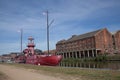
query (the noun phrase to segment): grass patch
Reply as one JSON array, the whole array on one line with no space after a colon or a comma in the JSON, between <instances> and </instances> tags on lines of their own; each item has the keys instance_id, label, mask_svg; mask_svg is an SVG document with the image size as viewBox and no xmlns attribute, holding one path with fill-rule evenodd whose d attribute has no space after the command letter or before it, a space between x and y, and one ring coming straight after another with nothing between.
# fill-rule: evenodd
<instances>
[{"instance_id":1,"label":"grass patch","mask_svg":"<svg viewBox=\"0 0 120 80\"><path fill-rule=\"evenodd\" d=\"M11 65L18 67L22 67L23 68L36 70L37 72L41 72L41 70L43 74L46 74L54 76L63 78L65 80L120 80L120 71L112 70L102 70L92 69L78 68L68 68L64 67L52 66L39 66L24 64L8 64Z\"/></svg>"},{"instance_id":2,"label":"grass patch","mask_svg":"<svg viewBox=\"0 0 120 80\"><path fill-rule=\"evenodd\" d=\"M95 57L81 58L66 58L61 61L63 62L67 62L71 63L80 62L101 62L114 61L120 61L120 54L111 55L107 55L107 53L103 54L104 55L100 54L99 55Z\"/></svg>"}]
</instances>

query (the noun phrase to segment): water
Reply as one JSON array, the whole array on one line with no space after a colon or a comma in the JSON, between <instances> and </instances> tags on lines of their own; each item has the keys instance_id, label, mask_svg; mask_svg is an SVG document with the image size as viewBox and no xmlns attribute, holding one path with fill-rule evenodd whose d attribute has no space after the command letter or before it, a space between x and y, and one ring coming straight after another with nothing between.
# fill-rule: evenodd
<instances>
[{"instance_id":1,"label":"water","mask_svg":"<svg viewBox=\"0 0 120 80\"><path fill-rule=\"evenodd\" d=\"M62 62L58 65L60 66L65 67L73 67L86 68L90 68L101 69L105 69L116 70L120 70L120 61L114 61L110 62L71 62L73 63L69 62Z\"/></svg>"}]
</instances>

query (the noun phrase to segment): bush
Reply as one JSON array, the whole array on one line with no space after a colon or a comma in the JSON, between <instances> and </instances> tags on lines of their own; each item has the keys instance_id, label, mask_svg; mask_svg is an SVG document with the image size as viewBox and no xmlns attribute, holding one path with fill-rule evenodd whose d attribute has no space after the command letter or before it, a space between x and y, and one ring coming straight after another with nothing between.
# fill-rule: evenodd
<instances>
[{"instance_id":1,"label":"bush","mask_svg":"<svg viewBox=\"0 0 120 80\"><path fill-rule=\"evenodd\" d=\"M107 59L106 55L100 55L96 57L94 61L107 61Z\"/></svg>"}]
</instances>

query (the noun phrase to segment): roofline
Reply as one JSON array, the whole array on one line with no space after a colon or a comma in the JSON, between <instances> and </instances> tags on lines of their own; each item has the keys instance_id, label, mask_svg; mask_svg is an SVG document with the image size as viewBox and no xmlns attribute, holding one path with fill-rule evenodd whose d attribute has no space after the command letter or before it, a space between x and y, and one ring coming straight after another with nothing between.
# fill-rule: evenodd
<instances>
[{"instance_id":1,"label":"roofline","mask_svg":"<svg viewBox=\"0 0 120 80\"><path fill-rule=\"evenodd\" d=\"M101 32L102 30L106 29L107 31L107 28L102 28L104 29L99 29L101 30L97 32L94 36L95 36Z\"/></svg>"}]
</instances>

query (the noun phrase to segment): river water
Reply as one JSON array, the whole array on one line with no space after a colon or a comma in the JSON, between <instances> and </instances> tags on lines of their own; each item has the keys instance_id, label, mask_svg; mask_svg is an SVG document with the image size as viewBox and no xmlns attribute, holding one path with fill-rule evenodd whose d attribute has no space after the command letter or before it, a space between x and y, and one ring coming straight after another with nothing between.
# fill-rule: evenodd
<instances>
[{"instance_id":1,"label":"river water","mask_svg":"<svg viewBox=\"0 0 120 80\"><path fill-rule=\"evenodd\" d=\"M73 67L86 68L90 68L99 69L103 69L116 70L120 70L120 61L113 61L109 62L71 62L73 63L69 62L61 62L59 65L59 66L64 67Z\"/></svg>"}]
</instances>

